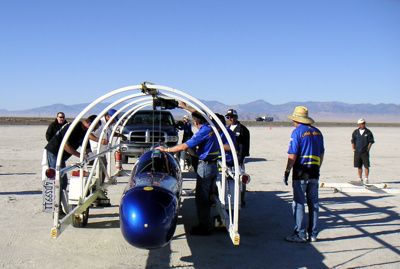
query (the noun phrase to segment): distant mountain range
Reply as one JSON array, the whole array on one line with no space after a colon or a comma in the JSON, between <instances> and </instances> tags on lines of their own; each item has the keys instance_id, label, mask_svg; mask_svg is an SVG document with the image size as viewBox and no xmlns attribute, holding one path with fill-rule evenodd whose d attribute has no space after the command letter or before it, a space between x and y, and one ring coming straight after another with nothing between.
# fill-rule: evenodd
<instances>
[{"instance_id":1,"label":"distant mountain range","mask_svg":"<svg viewBox=\"0 0 400 269\"><path fill-rule=\"evenodd\" d=\"M238 111L239 116L239 120L255 120L256 117L266 116L270 116L274 117L274 121L289 121L286 116L292 114L295 106L306 106L309 110L309 116L313 118L316 122L355 122L360 118L364 118L367 122L400 123L400 105L392 104L380 104L376 105L370 104L348 104L340 102L291 102L279 105L274 105L262 100L257 100L246 104L232 105L227 105L217 101L208 101L200 100L214 112L225 114L228 109L232 108ZM63 111L69 119L75 117L89 104L72 105L56 104L25 110L15 111L11 111L0 109L0 117L55 117L58 111ZM90 114L98 114L110 103L104 103L97 106L90 111ZM172 113L178 118L186 114L183 110L176 109Z\"/></svg>"}]
</instances>

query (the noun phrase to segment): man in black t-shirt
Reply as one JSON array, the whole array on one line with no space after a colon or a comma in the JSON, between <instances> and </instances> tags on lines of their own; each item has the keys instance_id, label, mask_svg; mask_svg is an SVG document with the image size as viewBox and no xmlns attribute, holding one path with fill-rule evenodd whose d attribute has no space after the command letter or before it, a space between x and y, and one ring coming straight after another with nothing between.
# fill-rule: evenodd
<instances>
[{"instance_id":1,"label":"man in black t-shirt","mask_svg":"<svg viewBox=\"0 0 400 269\"><path fill-rule=\"evenodd\" d=\"M68 160L71 155L73 155L79 158L80 154L77 150L81 145L87 131L92 123L96 117L96 115L91 115L84 121L77 124L70 135L65 145L60 166L60 168L66 168L66 160ZM55 169L56 167L57 156L63 139L66 133L70 126L70 124L66 124L57 133L48 143L45 147L47 154L48 167ZM65 173L60 180L60 191L66 189L68 184L68 179ZM86 158L88 157L87 153L90 152L90 146L88 142L86 150L81 152L84 152ZM89 138L97 142L98 138L91 134ZM99 123L95 128L96 130L99 126Z\"/></svg>"}]
</instances>

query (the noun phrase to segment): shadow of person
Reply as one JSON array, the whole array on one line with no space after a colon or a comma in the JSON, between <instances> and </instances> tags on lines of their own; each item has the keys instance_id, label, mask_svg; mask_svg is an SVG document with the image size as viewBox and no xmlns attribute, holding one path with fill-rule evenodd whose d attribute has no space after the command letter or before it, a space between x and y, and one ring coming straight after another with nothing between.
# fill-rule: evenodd
<instances>
[{"instance_id":1,"label":"shadow of person","mask_svg":"<svg viewBox=\"0 0 400 269\"><path fill-rule=\"evenodd\" d=\"M241 209L239 223L240 245L234 246L226 229L219 228L213 230L212 236L194 236L190 235L190 231L193 226L197 224L197 218L195 209L194 198L184 200L181 210L182 220L187 236L187 241L192 254L181 258L182 261L191 263L194 268L288 268L328 268L323 262L324 256L315 249L312 244L305 243L303 244L286 242L284 239L292 231L294 224L291 206L291 193L285 192L263 192L265 191L253 192L247 192L247 204L245 208ZM215 208L212 212L216 213Z\"/></svg>"}]
</instances>

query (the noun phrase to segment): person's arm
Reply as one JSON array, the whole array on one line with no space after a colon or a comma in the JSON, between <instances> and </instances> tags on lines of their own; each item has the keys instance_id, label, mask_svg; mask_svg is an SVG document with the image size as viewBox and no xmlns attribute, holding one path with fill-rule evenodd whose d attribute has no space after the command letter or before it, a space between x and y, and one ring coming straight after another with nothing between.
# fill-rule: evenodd
<instances>
[{"instance_id":1,"label":"person's arm","mask_svg":"<svg viewBox=\"0 0 400 269\"><path fill-rule=\"evenodd\" d=\"M51 139L53 135L52 124L50 124L47 129L46 134L46 140L49 141L51 140L49 139Z\"/></svg>"},{"instance_id":2,"label":"person's arm","mask_svg":"<svg viewBox=\"0 0 400 269\"><path fill-rule=\"evenodd\" d=\"M99 142L99 138L94 135L91 133L89 137L90 140L97 142ZM107 139L102 139L101 144L103 145L107 145L108 142Z\"/></svg>"},{"instance_id":3,"label":"person's arm","mask_svg":"<svg viewBox=\"0 0 400 269\"><path fill-rule=\"evenodd\" d=\"M296 161L297 157L297 155L293 154L289 154L287 162L287 165L284 174L283 181L285 185L288 185L288 180L290 172L294 165Z\"/></svg>"},{"instance_id":4,"label":"person's arm","mask_svg":"<svg viewBox=\"0 0 400 269\"><path fill-rule=\"evenodd\" d=\"M320 166L322 166L323 161L324 157L324 153L321 153L320 160Z\"/></svg>"},{"instance_id":5,"label":"person's arm","mask_svg":"<svg viewBox=\"0 0 400 269\"><path fill-rule=\"evenodd\" d=\"M187 147L186 143L185 143L169 148L162 146L157 147L156 150L159 150L165 152L170 152L170 153L182 151L188 149L188 145Z\"/></svg>"},{"instance_id":6,"label":"person's arm","mask_svg":"<svg viewBox=\"0 0 400 269\"><path fill-rule=\"evenodd\" d=\"M286 168L285 172L291 173L290 172L290 171L293 167L297 158L297 155L295 154L289 154Z\"/></svg>"},{"instance_id":7,"label":"person's arm","mask_svg":"<svg viewBox=\"0 0 400 269\"><path fill-rule=\"evenodd\" d=\"M369 143L368 145L367 152L369 152L372 145L372 143Z\"/></svg>"},{"instance_id":8,"label":"person's arm","mask_svg":"<svg viewBox=\"0 0 400 269\"><path fill-rule=\"evenodd\" d=\"M375 141L374 142L374 138L372 132L368 130L369 132L368 140L369 144L368 145L367 152L369 152L372 145Z\"/></svg>"},{"instance_id":9,"label":"person's arm","mask_svg":"<svg viewBox=\"0 0 400 269\"><path fill-rule=\"evenodd\" d=\"M196 111L195 109L186 105L187 104L181 101L179 101L179 107L188 111L192 113Z\"/></svg>"},{"instance_id":10,"label":"person's arm","mask_svg":"<svg viewBox=\"0 0 400 269\"><path fill-rule=\"evenodd\" d=\"M351 143L353 152L355 152L355 141L356 143L355 130L352 134L352 136Z\"/></svg>"},{"instance_id":11,"label":"person's arm","mask_svg":"<svg viewBox=\"0 0 400 269\"><path fill-rule=\"evenodd\" d=\"M64 150L70 154L75 156L79 158L80 158L80 153L73 148L69 143L70 142L66 142L64 149Z\"/></svg>"},{"instance_id":12,"label":"person's arm","mask_svg":"<svg viewBox=\"0 0 400 269\"><path fill-rule=\"evenodd\" d=\"M250 139L250 135L249 131L245 126L241 125L240 130L240 135L239 139L241 140L241 143L238 143L238 157L239 165L242 165L244 161L245 157L249 155Z\"/></svg>"}]
</instances>

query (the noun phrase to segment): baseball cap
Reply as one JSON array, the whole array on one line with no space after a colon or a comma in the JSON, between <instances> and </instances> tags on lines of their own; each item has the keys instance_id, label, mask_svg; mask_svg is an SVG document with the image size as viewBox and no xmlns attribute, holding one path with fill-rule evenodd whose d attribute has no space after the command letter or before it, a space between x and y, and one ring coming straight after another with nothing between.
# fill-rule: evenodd
<instances>
[{"instance_id":1,"label":"baseball cap","mask_svg":"<svg viewBox=\"0 0 400 269\"><path fill-rule=\"evenodd\" d=\"M110 109L107 113L112 116L117 112L115 109ZM117 115L114 119L116 121L120 120L119 119Z\"/></svg>"},{"instance_id":2,"label":"baseball cap","mask_svg":"<svg viewBox=\"0 0 400 269\"><path fill-rule=\"evenodd\" d=\"M365 120L361 118L361 119L358 120L358 124L366 123L365 122Z\"/></svg>"},{"instance_id":3,"label":"baseball cap","mask_svg":"<svg viewBox=\"0 0 400 269\"><path fill-rule=\"evenodd\" d=\"M233 109L229 109L227 112L227 115L226 113L225 117L230 116L238 116L238 115L237 111Z\"/></svg>"}]
</instances>

